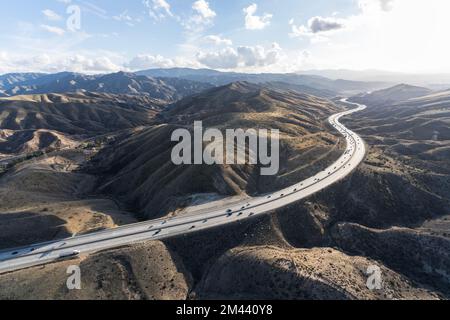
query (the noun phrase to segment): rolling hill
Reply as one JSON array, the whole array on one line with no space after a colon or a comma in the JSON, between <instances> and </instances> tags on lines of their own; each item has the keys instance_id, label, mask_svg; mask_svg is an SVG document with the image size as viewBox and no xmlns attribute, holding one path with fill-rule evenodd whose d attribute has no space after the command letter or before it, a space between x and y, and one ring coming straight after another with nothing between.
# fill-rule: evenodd
<instances>
[{"instance_id":1,"label":"rolling hill","mask_svg":"<svg viewBox=\"0 0 450 320\"><path fill-rule=\"evenodd\" d=\"M76 93L72 94L45 94L18 96L0 99L0 128L11 130L48 129L71 134L90 134L107 132L149 124L162 105L159 101L142 96L135 96L87 93Z\"/></svg>"},{"instance_id":2,"label":"rolling hill","mask_svg":"<svg viewBox=\"0 0 450 320\"><path fill-rule=\"evenodd\" d=\"M280 188L307 176L318 166L334 158L337 152L338 138L325 130L326 117L337 111L337 107L329 101L316 97L291 91L282 91L244 82L239 82L212 89L197 95L188 97L165 109L157 118L159 124L128 137L111 148L103 150L93 162L93 170L106 177L100 191L121 197L126 202L134 205L137 212L148 218L164 215L176 208L196 194L214 194L222 196L254 194ZM170 160L171 151L174 144L171 140L171 133L178 128L192 128L193 122L202 119L204 127L215 128L222 130L240 128L255 128L279 129L281 133L281 169L278 176L259 176L259 167L250 165L176 166Z\"/></svg>"},{"instance_id":3,"label":"rolling hill","mask_svg":"<svg viewBox=\"0 0 450 320\"><path fill-rule=\"evenodd\" d=\"M110 94L86 93L60 94L46 94L17 96L5 98L0 98L0 155L15 155L43 150L57 146L64 147L76 145L75 141L79 141L84 138L152 124L153 119L164 105L159 100L155 100L145 96L115 95Z\"/></svg>"},{"instance_id":4,"label":"rolling hill","mask_svg":"<svg viewBox=\"0 0 450 320\"><path fill-rule=\"evenodd\" d=\"M352 81L340 79L332 80L321 76L301 74L282 74L272 73L256 74L228 72L220 72L215 70L203 69L174 68L172 69L153 69L136 72L139 75L144 75L152 77L161 77L159 76L178 78L209 83L219 86L225 85L234 82L245 81L258 84L263 84L267 82L281 82L293 85L305 86L317 90L324 90L333 92L351 94L382 89L390 86L390 83L378 82Z\"/></svg>"},{"instance_id":5,"label":"rolling hill","mask_svg":"<svg viewBox=\"0 0 450 320\"><path fill-rule=\"evenodd\" d=\"M180 99L184 97L213 87L208 84L188 80L167 78L165 79L160 78L158 79L145 76L141 76L131 73L120 72L112 74L100 75L88 75L66 72L54 74L46 75L35 77L23 77L25 81L17 81L10 85L3 88L3 96L8 96L38 94L57 93L80 92L88 91L89 92L108 93L113 94L146 95L152 98L168 102L172 102Z\"/></svg>"},{"instance_id":6,"label":"rolling hill","mask_svg":"<svg viewBox=\"0 0 450 320\"><path fill-rule=\"evenodd\" d=\"M391 104L411 99L428 95L432 93L432 90L426 88L408 85L406 84L401 84L396 86L389 88L368 93L358 95L349 99L352 101L366 104L367 105L384 105Z\"/></svg>"}]
</instances>

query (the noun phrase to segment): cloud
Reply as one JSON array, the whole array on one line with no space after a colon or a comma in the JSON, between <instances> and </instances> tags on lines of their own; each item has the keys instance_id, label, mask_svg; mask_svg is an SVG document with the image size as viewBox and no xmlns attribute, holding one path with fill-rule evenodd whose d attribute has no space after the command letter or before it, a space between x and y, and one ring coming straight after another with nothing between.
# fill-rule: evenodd
<instances>
[{"instance_id":1,"label":"cloud","mask_svg":"<svg viewBox=\"0 0 450 320\"><path fill-rule=\"evenodd\" d=\"M205 27L212 25L214 19L217 15L215 11L211 9L208 1L204 0L198 0L194 2L191 7L192 10L191 14L183 18L172 13L170 4L165 0L143 0L143 5L147 8L149 16L156 21L160 21L168 17L174 18L185 30L192 34L198 33L204 30Z\"/></svg>"},{"instance_id":2,"label":"cloud","mask_svg":"<svg viewBox=\"0 0 450 320\"><path fill-rule=\"evenodd\" d=\"M315 66L320 69L337 68L358 70L373 69L416 73L425 72L450 72L450 63L448 57L450 53L450 41L444 41L450 28L450 21L447 16L450 9L450 0L430 0L426 1L418 0L358 0L359 12L342 18L345 28L338 32L318 33L317 35L327 34L328 42L311 43L308 49L312 54Z\"/></svg>"},{"instance_id":3,"label":"cloud","mask_svg":"<svg viewBox=\"0 0 450 320\"><path fill-rule=\"evenodd\" d=\"M61 36L65 34L65 30L61 28L53 26L51 26L43 24L41 27L42 29L48 32L56 35Z\"/></svg>"},{"instance_id":4,"label":"cloud","mask_svg":"<svg viewBox=\"0 0 450 320\"><path fill-rule=\"evenodd\" d=\"M218 46L223 45L229 46L233 45L232 40L220 37L221 36L215 35L207 35L209 36L204 37L204 39L206 43L210 43Z\"/></svg>"},{"instance_id":5,"label":"cloud","mask_svg":"<svg viewBox=\"0 0 450 320\"><path fill-rule=\"evenodd\" d=\"M150 17L157 21L163 20L164 19L168 17L172 17L174 16L172 12L171 11L171 7L169 3L165 0L143 0L143 2L144 6L148 9L148 13Z\"/></svg>"},{"instance_id":6,"label":"cloud","mask_svg":"<svg viewBox=\"0 0 450 320\"><path fill-rule=\"evenodd\" d=\"M361 10L366 11L381 9L383 11L387 12L391 11L394 7L395 3L396 0L359 0L358 4Z\"/></svg>"},{"instance_id":7,"label":"cloud","mask_svg":"<svg viewBox=\"0 0 450 320\"><path fill-rule=\"evenodd\" d=\"M192 5L192 9L197 12L198 15L202 20L209 21L216 17L216 12L215 12L209 7L209 3L207 1L203 0L198 0Z\"/></svg>"},{"instance_id":8,"label":"cloud","mask_svg":"<svg viewBox=\"0 0 450 320\"><path fill-rule=\"evenodd\" d=\"M128 68L132 70L140 70L152 68L170 68L175 66L173 59L166 58L160 55L154 55L140 54L133 58L130 62L125 65Z\"/></svg>"},{"instance_id":9,"label":"cloud","mask_svg":"<svg viewBox=\"0 0 450 320\"><path fill-rule=\"evenodd\" d=\"M232 69L237 67L239 63L239 55L236 50L230 47L228 47L220 51L217 51L205 53L201 52L197 54L197 60L204 65L210 68L219 69Z\"/></svg>"},{"instance_id":10,"label":"cloud","mask_svg":"<svg viewBox=\"0 0 450 320\"><path fill-rule=\"evenodd\" d=\"M65 61L61 62L65 65L65 69L69 69L73 71L84 72L90 72L88 73L97 72L111 72L118 71L122 68L120 66L111 61L111 59L107 57L89 58L85 56L81 55L74 55L76 56L68 57Z\"/></svg>"},{"instance_id":11,"label":"cloud","mask_svg":"<svg viewBox=\"0 0 450 320\"><path fill-rule=\"evenodd\" d=\"M338 20L334 18L316 16L316 17L311 18L308 22L309 29L310 29L312 33L326 32L329 31L341 29L344 27L344 24Z\"/></svg>"},{"instance_id":12,"label":"cloud","mask_svg":"<svg viewBox=\"0 0 450 320\"><path fill-rule=\"evenodd\" d=\"M46 19L52 21L58 21L62 20L62 17L53 11L49 9L46 9L42 11L42 12Z\"/></svg>"},{"instance_id":13,"label":"cloud","mask_svg":"<svg viewBox=\"0 0 450 320\"><path fill-rule=\"evenodd\" d=\"M181 25L188 31L191 33L199 33L203 31L207 26L211 26L215 17L217 16L216 12L211 9L208 2L204 0L199 0L194 2L192 6L193 13L189 18L184 21L181 21Z\"/></svg>"},{"instance_id":14,"label":"cloud","mask_svg":"<svg viewBox=\"0 0 450 320\"><path fill-rule=\"evenodd\" d=\"M292 31L290 34L291 37L309 37L314 38L315 41L322 39L319 34L326 34L332 31L336 31L345 28L345 22L343 19L339 19L332 17L325 17L317 16L309 19L306 25L295 26L293 18L289 22Z\"/></svg>"},{"instance_id":15,"label":"cloud","mask_svg":"<svg viewBox=\"0 0 450 320\"><path fill-rule=\"evenodd\" d=\"M106 73L120 71L123 67L118 63L113 62L112 58L105 52L96 52L98 53L80 54L82 53L73 54L69 53L63 54L51 54L27 55L11 55L5 54L4 57L0 56L0 61L2 61L0 68L0 73L17 72L56 72L67 71L92 74L95 73Z\"/></svg>"},{"instance_id":16,"label":"cloud","mask_svg":"<svg viewBox=\"0 0 450 320\"><path fill-rule=\"evenodd\" d=\"M394 3L395 0L379 0L381 8L383 9L381 10L388 11L392 10Z\"/></svg>"},{"instance_id":17,"label":"cloud","mask_svg":"<svg viewBox=\"0 0 450 320\"><path fill-rule=\"evenodd\" d=\"M277 43L273 43L271 47L267 49L261 46L240 46L235 49L231 47L228 47L219 51L215 51L204 53L200 51L197 55L197 60L202 64L210 68L221 69L229 69L253 67L271 66L280 60L282 50Z\"/></svg>"},{"instance_id":18,"label":"cloud","mask_svg":"<svg viewBox=\"0 0 450 320\"><path fill-rule=\"evenodd\" d=\"M136 23L142 21L138 18L134 18L130 15L129 15L127 10L116 16L113 16L112 18L117 21L123 22L130 26L134 26L135 24Z\"/></svg>"},{"instance_id":19,"label":"cloud","mask_svg":"<svg viewBox=\"0 0 450 320\"><path fill-rule=\"evenodd\" d=\"M253 3L248 7L243 9L243 10L245 14L245 25L246 29L251 30L260 30L265 28L270 25L273 15L271 14L266 13L261 16L259 16L255 15L256 12L258 7L257 4Z\"/></svg>"}]
</instances>

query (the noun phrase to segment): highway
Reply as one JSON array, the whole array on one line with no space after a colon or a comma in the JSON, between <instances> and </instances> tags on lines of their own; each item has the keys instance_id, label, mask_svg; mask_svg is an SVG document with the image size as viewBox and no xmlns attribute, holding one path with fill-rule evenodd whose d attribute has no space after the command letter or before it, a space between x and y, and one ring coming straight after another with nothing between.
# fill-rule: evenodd
<instances>
[{"instance_id":1,"label":"highway","mask_svg":"<svg viewBox=\"0 0 450 320\"><path fill-rule=\"evenodd\" d=\"M346 149L339 159L326 169L307 179L294 185L279 191L245 200L234 204L230 207L221 207L172 218L166 220L162 219L143 222L61 240L42 243L14 249L0 251L0 273L3 273L53 262L59 260L140 242L163 239L212 228L269 213L296 202L324 189L348 176L364 160L366 149L363 140L355 133L345 127L338 121L343 117L364 110L366 106L354 103L350 103L342 98L342 102L355 105L356 108L333 115L328 120L331 125L345 137L347 144Z\"/></svg>"}]
</instances>

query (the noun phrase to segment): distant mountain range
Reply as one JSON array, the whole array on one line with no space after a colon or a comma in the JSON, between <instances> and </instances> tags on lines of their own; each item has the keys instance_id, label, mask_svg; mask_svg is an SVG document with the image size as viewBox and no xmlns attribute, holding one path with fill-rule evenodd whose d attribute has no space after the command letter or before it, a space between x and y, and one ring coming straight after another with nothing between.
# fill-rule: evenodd
<instances>
[{"instance_id":1,"label":"distant mountain range","mask_svg":"<svg viewBox=\"0 0 450 320\"><path fill-rule=\"evenodd\" d=\"M404 84L401 84L396 86L368 93L355 96L351 98L352 101L362 103L369 105L384 105L391 104L419 97L425 96L432 93L432 90L426 88Z\"/></svg>"},{"instance_id":2,"label":"distant mountain range","mask_svg":"<svg viewBox=\"0 0 450 320\"><path fill-rule=\"evenodd\" d=\"M421 74L405 73L393 72L378 70L364 70L360 71L341 69L334 70L308 70L301 73L306 74L316 75L334 79L345 79L355 81L374 81L379 82L402 83L406 83L418 86L423 86L435 90L444 90L450 88L450 74L440 73Z\"/></svg>"},{"instance_id":3,"label":"distant mountain range","mask_svg":"<svg viewBox=\"0 0 450 320\"><path fill-rule=\"evenodd\" d=\"M90 75L68 72L64 72L52 74L32 73L20 73L8 74L0 76L0 97L30 94L64 93L73 92L92 92L116 94L141 94L168 102L175 102L187 96L202 92L213 87L220 86L239 81L268 85L278 89L291 90L327 98L342 94L356 94L362 92L377 90L391 86L393 84L380 82L349 81L340 79L332 80L321 76L292 74L252 74L228 72L221 72L214 70L200 69L174 68L172 69L156 69L141 71L134 73L121 72L102 75Z\"/></svg>"},{"instance_id":4,"label":"distant mountain range","mask_svg":"<svg viewBox=\"0 0 450 320\"><path fill-rule=\"evenodd\" d=\"M169 102L175 101L187 96L203 91L212 87L210 84L187 80L171 78L153 78L129 73L121 72L103 75L87 75L75 73L64 72L53 74L18 74L1 76L0 96L10 96L31 94L61 93L86 91L91 92L118 94L143 94L151 97Z\"/></svg>"},{"instance_id":5,"label":"distant mountain range","mask_svg":"<svg viewBox=\"0 0 450 320\"><path fill-rule=\"evenodd\" d=\"M136 74L152 77L174 77L189 80L210 83L219 86L228 84L233 82L244 81L259 84L269 82L282 82L287 84L304 86L320 90L325 90L337 93L354 94L366 91L372 91L388 87L393 85L393 83L379 82L352 81L340 79L333 80L325 77L314 75L287 73L289 74L273 73L251 74L246 73L224 72L220 72L215 70L203 69L175 68L170 69L153 69L136 72Z\"/></svg>"}]
</instances>

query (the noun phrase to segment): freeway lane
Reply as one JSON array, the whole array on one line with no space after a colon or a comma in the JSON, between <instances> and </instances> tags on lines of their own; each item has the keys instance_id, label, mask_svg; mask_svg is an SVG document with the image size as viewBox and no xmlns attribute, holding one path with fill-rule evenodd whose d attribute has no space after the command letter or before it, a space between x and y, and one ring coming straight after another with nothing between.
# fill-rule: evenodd
<instances>
[{"instance_id":1,"label":"freeway lane","mask_svg":"<svg viewBox=\"0 0 450 320\"><path fill-rule=\"evenodd\" d=\"M295 185L273 193L239 202L230 207L218 208L205 212L195 213L166 220L162 219L143 222L67 239L42 243L16 249L0 251L0 273L11 271L52 262L56 260L80 254L85 254L143 241L163 239L219 226L268 213L303 199L333 184L349 175L363 160L366 152L365 146L361 138L355 133L344 126L338 121L343 117L367 108L363 105L351 103L357 108L333 115L328 119L330 124L345 137L347 144L345 153L334 163L323 171ZM343 102L348 102L343 98Z\"/></svg>"}]
</instances>

